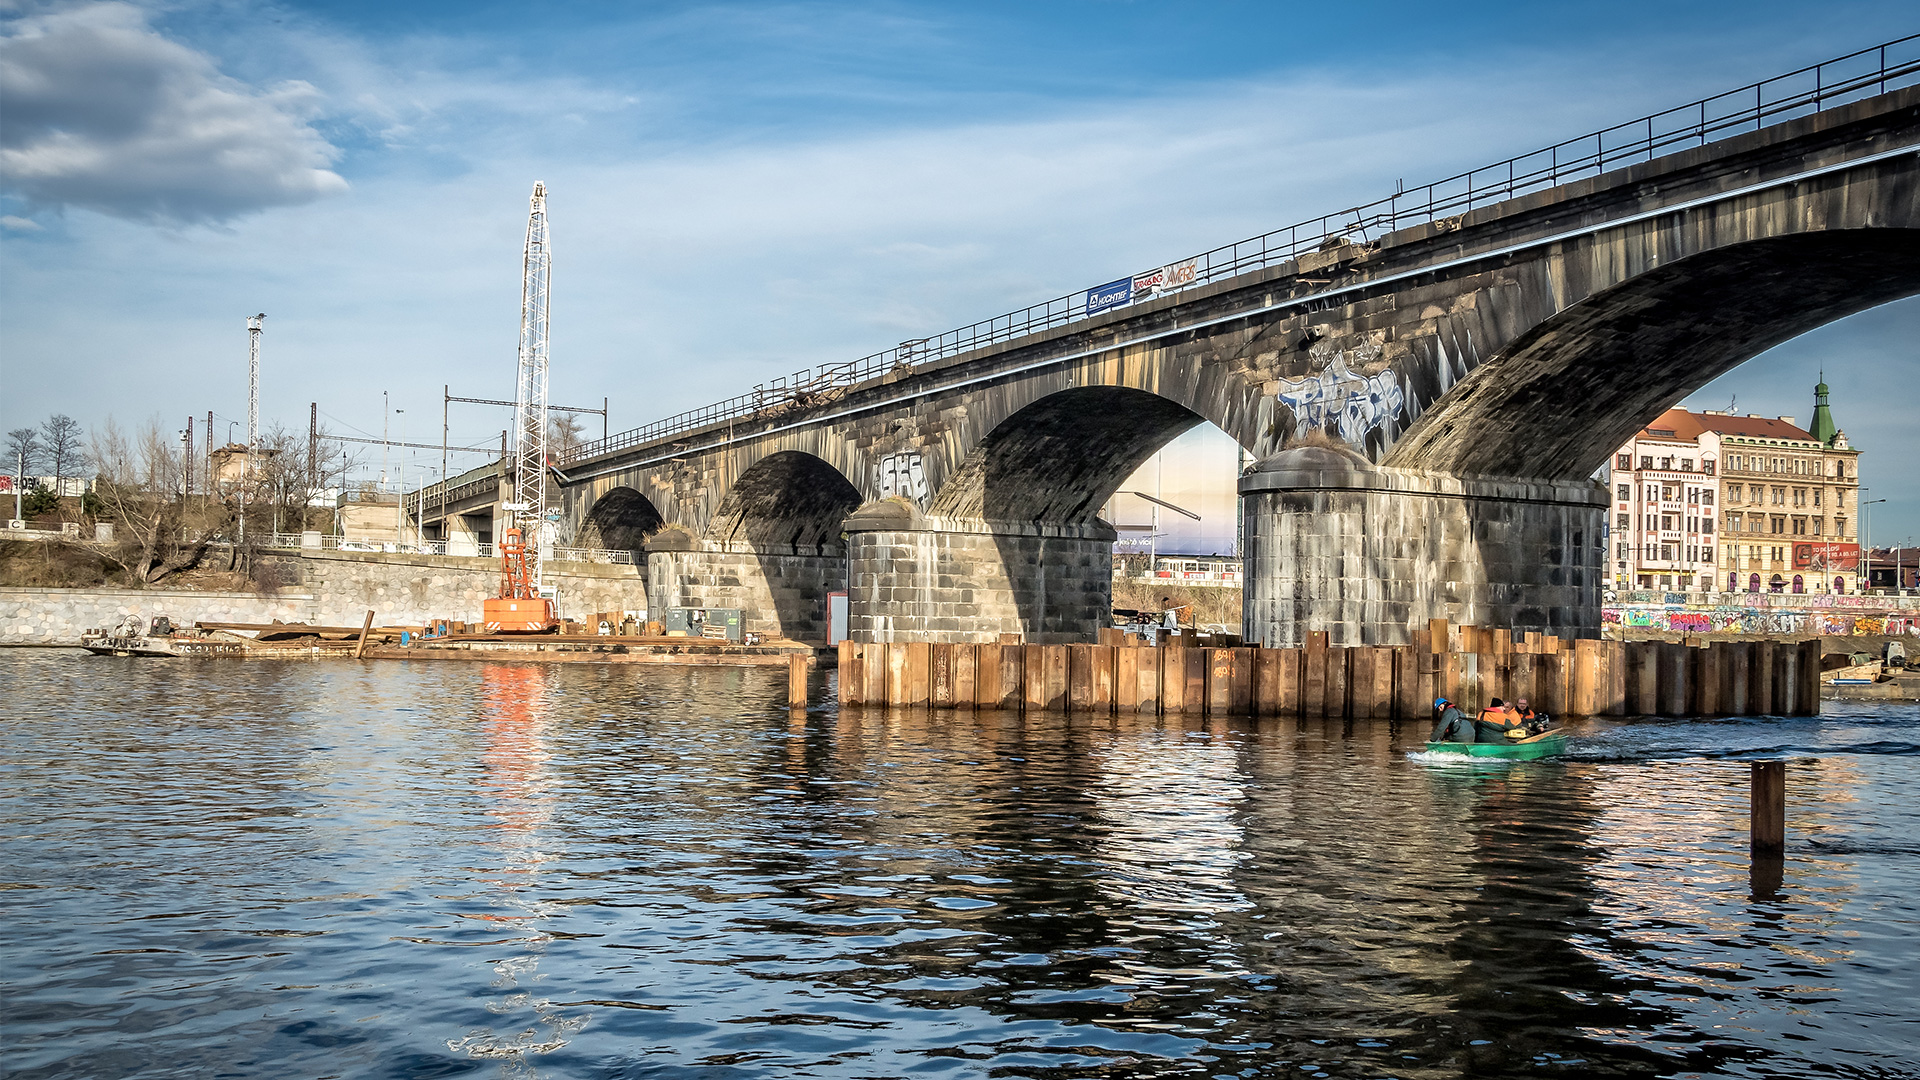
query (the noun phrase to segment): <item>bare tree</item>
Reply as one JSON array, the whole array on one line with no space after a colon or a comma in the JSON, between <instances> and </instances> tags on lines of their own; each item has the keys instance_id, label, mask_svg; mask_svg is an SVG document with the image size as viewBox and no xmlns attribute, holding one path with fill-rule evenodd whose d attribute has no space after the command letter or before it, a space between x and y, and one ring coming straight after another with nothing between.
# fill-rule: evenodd
<instances>
[{"instance_id":1,"label":"bare tree","mask_svg":"<svg viewBox=\"0 0 1920 1080\"><path fill-rule=\"evenodd\" d=\"M14 470L16 476L25 477L40 468L42 458L38 430L31 427L23 427L7 432L6 461L1 464Z\"/></svg>"},{"instance_id":2,"label":"bare tree","mask_svg":"<svg viewBox=\"0 0 1920 1080\"><path fill-rule=\"evenodd\" d=\"M330 518L330 508L315 506L340 489L348 472L359 464L358 458L321 428L311 444L306 433L292 433L276 422L261 434L249 494L250 505L271 510L270 532L302 532L317 514Z\"/></svg>"},{"instance_id":3,"label":"bare tree","mask_svg":"<svg viewBox=\"0 0 1920 1080\"><path fill-rule=\"evenodd\" d=\"M41 424L40 431L43 459L55 477L56 493L64 495L64 480L81 474L89 465L88 456L82 447L85 439L81 425L66 414L54 414Z\"/></svg>"},{"instance_id":4,"label":"bare tree","mask_svg":"<svg viewBox=\"0 0 1920 1080\"><path fill-rule=\"evenodd\" d=\"M127 570L138 581L150 584L197 564L230 518L223 504L207 497L191 500L181 493L185 464L182 448L156 418L147 422L138 432L127 434L110 417L91 440L91 455L98 468L95 495L102 519L114 525L116 545L109 557Z\"/></svg>"},{"instance_id":5,"label":"bare tree","mask_svg":"<svg viewBox=\"0 0 1920 1080\"><path fill-rule=\"evenodd\" d=\"M564 461L568 454L584 442L584 425L577 414L569 412L549 414L549 450L552 457L559 461Z\"/></svg>"}]
</instances>

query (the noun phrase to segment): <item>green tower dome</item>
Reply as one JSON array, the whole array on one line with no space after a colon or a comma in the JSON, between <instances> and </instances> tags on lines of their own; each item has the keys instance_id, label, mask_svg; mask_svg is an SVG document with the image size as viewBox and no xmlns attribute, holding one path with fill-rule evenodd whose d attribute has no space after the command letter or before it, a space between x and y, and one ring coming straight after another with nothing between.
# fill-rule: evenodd
<instances>
[{"instance_id":1,"label":"green tower dome","mask_svg":"<svg viewBox=\"0 0 1920 1080\"><path fill-rule=\"evenodd\" d=\"M1828 400L1829 396L1829 388L1824 379L1824 371L1820 380L1816 385L1814 411L1810 432L1813 438L1825 445L1831 445L1837 434L1837 429L1831 416Z\"/></svg>"}]
</instances>

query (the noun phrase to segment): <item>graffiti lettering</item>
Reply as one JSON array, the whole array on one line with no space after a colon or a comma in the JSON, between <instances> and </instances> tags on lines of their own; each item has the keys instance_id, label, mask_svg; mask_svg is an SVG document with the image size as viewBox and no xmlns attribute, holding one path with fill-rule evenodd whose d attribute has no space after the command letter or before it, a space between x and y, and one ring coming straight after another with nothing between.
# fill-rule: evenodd
<instances>
[{"instance_id":1,"label":"graffiti lettering","mask_svg":"<svg viewBox=\"0 0 1920 1080\"><path fill-rule=\"evenodd\" d=\"M1384 437L1390 441L1397 432L1397 423L1405 404L1405 392L1391 369L1369 377L1351 372L1344 353L1336 353L1320 374L1296 380L1280 380L1277 399L1292 411L1299 430L1336 428L1342 441L1364 448L1368 434L1385 428Z\"/></svg>"},{"instance_id":2,"label":"graffiti lettering","mask_svg":"<svg viewBox=\"0 0 1920 1080\"><path fill-rule=\"evenodd\" d=\"M875 488L884 496L897 495L907 497L924 504L929 492L922 461L922 454L892 454L875 466Z\"/></svg>"}]
</instances>

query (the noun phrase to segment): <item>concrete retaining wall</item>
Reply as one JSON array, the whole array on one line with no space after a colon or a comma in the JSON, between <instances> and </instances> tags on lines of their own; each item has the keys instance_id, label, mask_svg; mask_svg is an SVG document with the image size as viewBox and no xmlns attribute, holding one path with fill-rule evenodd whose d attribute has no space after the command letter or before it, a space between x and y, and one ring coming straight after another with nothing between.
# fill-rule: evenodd
<instances>
[{"instance_id":1,"label":"concrete retaining wall","mask_svg":"<svg viewBox=\"0 0 1920 1080\"><path fill-rule=\"evenodd\" d=\"M166 590L0 588L0 645L75 645L84 631L114 625L128 615L167 615L177 623L282 621L357 627L370 609L379 625L406 625L441 617L469 621L480 618L482 600L499 592L499 563L492 559L341 552L274 553L263 558L282 571L286 584L274 595ZM646 605L645 573L637 566L555 562L545 567L545 580L558 586L561 615L581 619L597 611L643 609Z\"/></svg>"}]
</instances>

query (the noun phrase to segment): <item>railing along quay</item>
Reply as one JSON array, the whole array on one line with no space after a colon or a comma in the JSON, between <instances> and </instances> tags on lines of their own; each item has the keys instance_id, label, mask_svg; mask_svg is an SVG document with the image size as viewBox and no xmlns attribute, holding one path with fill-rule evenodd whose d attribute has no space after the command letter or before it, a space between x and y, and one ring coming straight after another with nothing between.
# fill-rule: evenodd
<instances>
[{"instance_id":1,"label":"railing along quay","mask_svg":"<svg viewBox=\"0 0 1920 1080\"><path fill-rule=\"evenodd\" d=\"M405 543L348 539L332 535L320 535L311 544L299 534L272 534L258 543L262 548L280 550L323 550L353 553L426 555L481 558L490 559L497 557L496 544L481 542L455 546L473 549L449 552L449 542L438 540ZM638 565L637 552L628 550L557 546L552 549L553 560L622 565Z\"/></svg>"},{"instance_id":2,"label":"railing along quay","mask_svg":"<svg viewBox=\"0 0 1920 1080\"><path fill-rule=\"evenodd\" d=\"M1852 102L1920 82L1920 34L1914 34L1600 130L1363 204L1260 234L1145 271L1178 280L1147 295L1159 295L1264 269L1355 239L1364 243L1399 229L1456 218L1477 207L1572 181ZM832 402L857 385L881 376L1086 319L1133 301L1095 306L1101 291L1146 276L1134 274L847 362L820 365L755 386L755 390L576 447L562 458L563 466L732 420L765 420Z\"/></svg>"}]
</instances>

